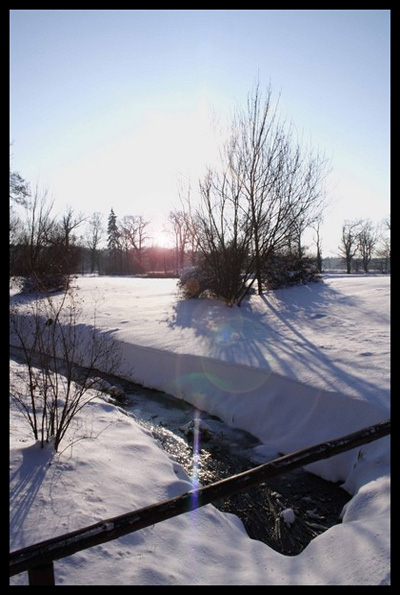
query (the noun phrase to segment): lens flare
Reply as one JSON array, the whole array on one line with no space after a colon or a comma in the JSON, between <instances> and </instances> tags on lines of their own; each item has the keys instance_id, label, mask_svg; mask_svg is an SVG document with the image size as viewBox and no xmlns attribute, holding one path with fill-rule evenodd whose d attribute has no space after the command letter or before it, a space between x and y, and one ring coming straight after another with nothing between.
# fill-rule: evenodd
<instances>
[{"instance_id":1,"label":"lens flare","mask_svg":"<svg viewBox=\"0 0 400 595\"><path fill-rule=\"evenodd\" d=\"M240 365L233 365L228 362L223 362L210 358L201 358L202 373L209 383L214 386L219 390L229 394L247 394L259 388L263 385L267 383L270 376L270 371L263 369L258 369Z\"/></svg>"},{"instance_id":2,"label":"lens flare","mask_svg":"<svg viewBox=\"0 0 400 595\"><path fill-rule=\"evenodd\" d=\"M193 420L193 466L191 478L192 488L194 490L199 490L199 472L200 448L200 412L198 409L194 409ZM197 508L198 502L198 497L195 492L192 496L190 506L190 510Z\"/></svg>"},{"instance_id":3,"label":"lens flare","mask_svg":"<svg viewBox=\"0 0 400 595\"><path fill-rule=\"evenodd\" d=\"M238 309L233 310L227 309L221 310L220 308L212 310L210 307L203 318L203 325L204 331L208 337L210 343L221 348L226 348L240 342L240 340L243 324L241 313Z\"/></svg>"}]
</instances>

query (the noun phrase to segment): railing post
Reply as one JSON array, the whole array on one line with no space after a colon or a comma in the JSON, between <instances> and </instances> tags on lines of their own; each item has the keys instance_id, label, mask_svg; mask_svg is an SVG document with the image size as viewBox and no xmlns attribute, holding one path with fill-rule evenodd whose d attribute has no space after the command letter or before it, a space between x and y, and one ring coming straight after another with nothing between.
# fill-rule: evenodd
<instances>
[{"instance_id":1,"label":"railing post","mask_svg":"<svg viewBox=\"0 0 400 595\"><path fill-rule=\"evenodd\" d=\"M33 568L28 571L29 581L29 586L55 586L54 567L53 562L51 561L47 563Z\"/></svg>"}]
</instances>

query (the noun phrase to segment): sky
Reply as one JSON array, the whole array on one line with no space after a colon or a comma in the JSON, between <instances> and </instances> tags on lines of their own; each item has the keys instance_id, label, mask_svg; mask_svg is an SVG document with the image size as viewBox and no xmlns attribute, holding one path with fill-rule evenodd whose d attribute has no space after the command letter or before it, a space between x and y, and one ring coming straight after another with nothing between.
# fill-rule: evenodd
<instances>
[{"instance_id":1,"label":"sky","mask_svg":"<svg viewBox=\"0 0 400 595\"><path fill-rule=\"evenodd\" d=\"M262 90L270 86L283 116L293 124L301 137L329 159L331 171L327 179L328 205L322 229L322 245L324 256L336 255L343 221L361 218L378 222L389 215L390 137L390 10L10 10L10 167L33 185L47 190L54 201L55 212L64 213L67 207L87 215L100 211L106 220L112 207L119 219L126 215L142 215L153 223L155 241L165 241L162 230L169 211L180 207L180 194L185 194L188 183L195 189L208 164L215 162L218 146L211 122L230 122L235 106L243 107L256 79Z\"/></svg>"}]
</instances>

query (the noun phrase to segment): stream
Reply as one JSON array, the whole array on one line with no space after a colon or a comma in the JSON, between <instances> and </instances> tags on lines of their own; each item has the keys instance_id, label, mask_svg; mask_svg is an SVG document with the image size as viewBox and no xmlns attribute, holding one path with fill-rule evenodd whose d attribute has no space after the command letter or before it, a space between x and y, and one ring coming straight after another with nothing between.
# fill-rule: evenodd
<instances>
[{"instance_id":1,"label":"stream","mask_svg":"<svg viewBox=\"0 0 400 595\"><path fill-rule=\"evenodd\" d=\"M128 380L97 373L98 389L109 400L133 417L137 423L148 430L167 455L184 468L194 488L204 486L252 468L267 461L256 456L257 446L261 445L260 441L248 432L229 426L217 417L195 408L183 400L153 389L149 389ZM214 502L214 506L221 511L234 514L240 518L250 538L260 540L276 551L288 556L300 554L311 540L331 527L342 522L340 516L344 505L351 499L350 495L338 485L325 480L301 468L278 476L248 490ZM25 361L18 348L10 348L10 355L19 361Z\"/></svg>"},{"instance_id":2,"label":"stream","mask_svg":"<svg viewBox=\"0 0 400 595\"><path fill-rule=\"evenodd\" d=\"M162 449L175 461L182 465L195 487L203 486L252 468L267 461L256 458L255 448L261 444L258 439L247 432L229 426L216 417L193 408L189 403L159 391L145 388L127 380L115 379L115 384L123 389L125 397L117 403L142 426L149 430ZM276 477L261 485L213 503L217 509L237 515L241 520L250 538L260 540L275 550L285 555L292 556L299 554L315 537L341 521L340 514L344 506L352 497L337 484L329 482L301 468Z\"/></svg>"}]
</instances>

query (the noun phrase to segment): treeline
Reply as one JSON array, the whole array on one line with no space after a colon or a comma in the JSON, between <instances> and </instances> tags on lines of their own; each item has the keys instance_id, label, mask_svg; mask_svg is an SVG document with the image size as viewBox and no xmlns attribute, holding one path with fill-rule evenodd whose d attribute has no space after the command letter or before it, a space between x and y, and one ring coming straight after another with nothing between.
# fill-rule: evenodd
<instances>
[{"instance_id":1,"label":"treeline","mask_svg":"<svg viewBox=\"0 0 400 595\"><path fill-rule=\"evenodd\" d=\"M381 223L374 226L370 220L359 219L350 221L345 221L342 227L341 241L338 250L338 254L342 263L345 267L347 273L362 271L368 273L371 269L386 273L391 272L390 220L387 217Z\"/></svg>"},{"instance_id":2,"label":"treeline","mask_svg":"<svg viewBox=\"0 0 400 595\"><path fill-rule=\"evenodd\" d=\"M170 213L164 229L170 234L172 248L155 245L150 229L152 224L141 216L124 216L119 220L112 207L107 219L98 212L88 217L67 208L64 214L57 218L52 213L52 204L46 192L40 192L38 188L31 192L28 184L16 171L10 174L10 275L25 278L24 289L34 288L38 285L45 288L59 288L67 286L70 274L169 276L180 277L188 295L199 295L208 288L209 281L200 270L204 263L204 251L199 242L199 230L197 215L190 214L190 200L186 201L186 206ZM307 282L324 270L345 270L349 273L377 271L384 273L390 272L390 222L386 220L374 227L369 220L361 220L344 222L337 257L324 258L320 249L319 222L314 225L315 245L307 250L303 247L299 238L292 237L278 250L272 251L262 271L262 284L270 289L286 285Z\"/></svg>"},{"instance_id":3,"label":"treeline","mask_svg":"<svg viewBox=\"0 0 400 595\"><path fill-rule=\"evenodd\" d=\"M155 274L168 276L176 275L179 267L184 264L176 249L171 248L167 249L151 244L152 238L147 232L149 222L145 221L142 216L126 216L119 222L112 208L108 218L108 225L104 226L104 216L98 212L89 217L67 208L65 213L57 218L53 213L53 205L46 192L41 192L37 187L32 193L19 174L13 172L10 177L11 189L13 178L23 182L17 194L11 190L10 224L10 276L24 278L24 289L59 289L67 287L70 275L81 274L120 275L136 275Z\"/></svg>"}]
</instances>

